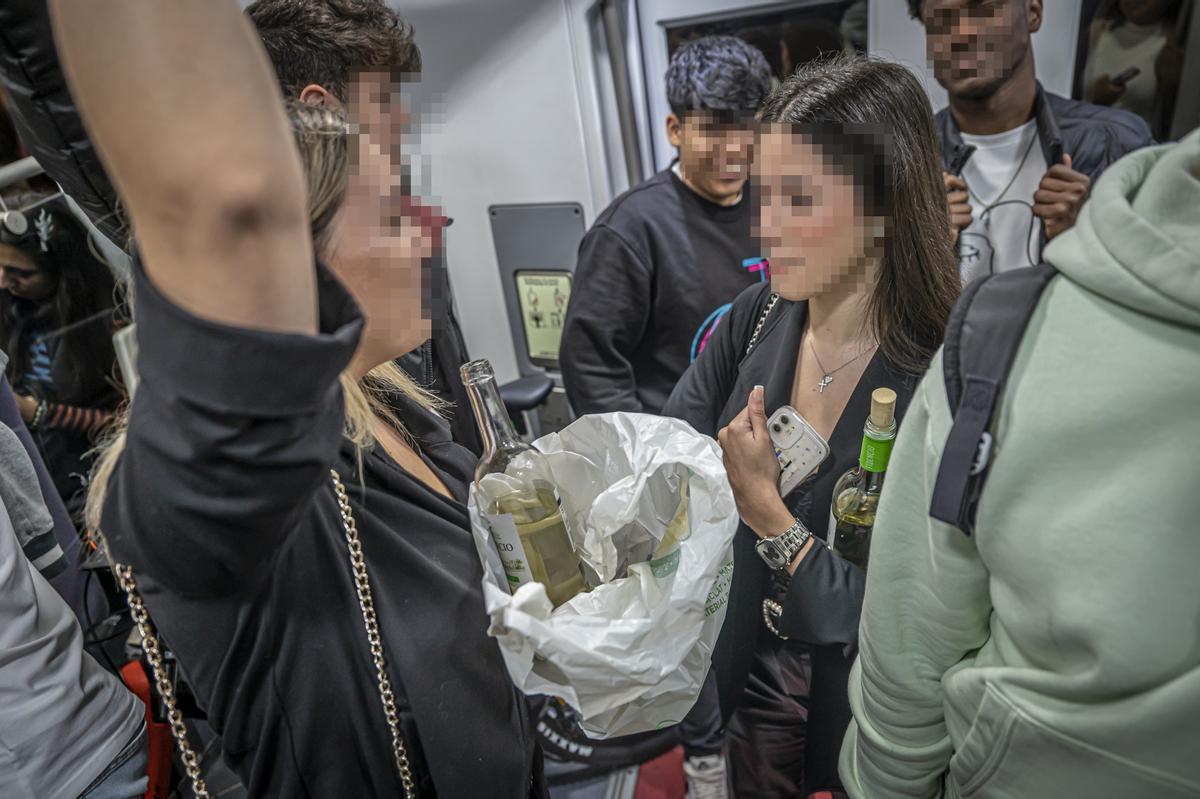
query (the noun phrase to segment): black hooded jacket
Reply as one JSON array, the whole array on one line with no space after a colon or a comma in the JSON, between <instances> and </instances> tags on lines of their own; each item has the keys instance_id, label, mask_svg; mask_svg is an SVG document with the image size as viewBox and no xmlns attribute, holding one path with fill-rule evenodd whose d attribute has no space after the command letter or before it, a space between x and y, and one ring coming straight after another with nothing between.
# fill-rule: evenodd
<instances>
[{"instance_id":1,"label":"black hooded jacket","mask_svg":"<svg viewBox=\"0 0 1200 799\"><path fill-rule=\"evenodd\" d=\"M1042 153L1048 165L1061 164L1064 153L1072 156L1072 169L1087 175L1094 183L1108 166L1129 152L1155 143L1146 122L1136 115L1125 111L1073 100L1047 92L1038 84L1034 110ZM976 148L966 144L949 108L944 108L936 116L944 170L959 175Z\"/></svg>"},{"instance_id":2,"label":"black hooded jacket","mask_svg":"<svg viewBox=\"0 0 1200 799\"><path fill-rule=\"evenodd\" d=\"M451 440L443 421L402 396L392 405L420 448L419 455L455 496L447 499L404 471L379 447L360 453L342 437L343 407L339 378L356 348L362 322L354 301L326 270L319 268L320 333L300 335L233 328L193 317L160 294L135 262L140 380L131 411L125 448L108 483L102 523L113 559L130 565L148 609L221 738L224 758L254 797L400 796L401 790L351 565L350 551L329 471L335 470L346 488L373 594L384 655L419 796L523 798L544 795L528 704L511 682L496 641L488 636L479 557L472 539L465 501L476 458Z\"/></svg>"}]
</instances>

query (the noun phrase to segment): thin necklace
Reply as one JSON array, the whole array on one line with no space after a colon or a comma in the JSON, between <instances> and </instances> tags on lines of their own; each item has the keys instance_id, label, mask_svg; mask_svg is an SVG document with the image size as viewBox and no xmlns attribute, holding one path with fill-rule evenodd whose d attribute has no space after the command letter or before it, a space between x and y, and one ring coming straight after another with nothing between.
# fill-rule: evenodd
<instances>
[{"instance_id":1,"label":"thin necklace","mask_svg":"<svg viewBox=\"0 0 1200 799\"><path fill-rule=\"evenodd\" d=\"M825 389L833 380L833 375L858 360L873 349L877 345L872 345L841 365L832 370L826 370L822 363L810 337L808 341L811 350L823 374L823 376L818 383L819 392L823 393Z\"/></svg>"},{"instance_id":2,"label":"thin necklace","mask_svg":"<svg viewBox=\"0 0 1200 799\"><path fill-rule=\"evenodd\" d=\"M1008 183L992 203L986 203L973 192L968 184L968 194L981 205L985 206L980 213L980 218L983 222L985 230L990 230L990 215L992 210L1000 204L1007 192L1011 189L1022 170L1038 138L1035 132L1024 154Z\"/></svg>"}]
</instances>

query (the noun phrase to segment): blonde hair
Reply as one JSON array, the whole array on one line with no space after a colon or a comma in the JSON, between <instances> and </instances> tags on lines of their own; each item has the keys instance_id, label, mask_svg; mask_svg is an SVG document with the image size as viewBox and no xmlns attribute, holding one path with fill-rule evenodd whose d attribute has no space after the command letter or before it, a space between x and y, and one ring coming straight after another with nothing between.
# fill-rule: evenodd
<instances>
[{"instance_id":1,"label":"blonde hair","mask_svg":"<svg viewBox=\"0 0 1200 799\"><path fill-rule=\"evenodd\" d=\"M305 172L310 224L315 248L319 253L326 249L333 221L344 199L350 165L349 149L350 131L346 118L341 111L292 101L286 109ZM343 435L361 452L375 446L374 425L376 419L382 419L411 441L410 436L392 407L389 396L399 394L432 412L439 413L446 407L446 403L419 385L392 360L373 369L361 379L355 379L347 370L340 375L344 404ZM107 442L101 445L90 483L86 506L86 522L91 529L98 530L108 484L125 444L129 412L126 407L112 423Z\"/></svg>"}]
</instances>

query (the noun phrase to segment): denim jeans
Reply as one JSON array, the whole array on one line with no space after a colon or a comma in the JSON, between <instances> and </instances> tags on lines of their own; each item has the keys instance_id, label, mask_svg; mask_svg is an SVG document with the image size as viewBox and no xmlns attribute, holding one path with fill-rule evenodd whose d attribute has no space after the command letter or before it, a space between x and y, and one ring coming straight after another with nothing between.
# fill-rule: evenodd
<instances>
[{"instance_id":1,"label":"denim jeans","mask_svg":"<svg viewBox=\"0 0 1200 799\"><path fill-rule=\"evenodd\" d=\"M140 799L146 793L148 781L147 770L149 761L147 732L144 721L138 732L98 778L80 795L79 799Z\"/></svg>"},{"instance_id":2,"label":"denim jeans","mask_svg":"<svg viewBox=\"0 0 1200 799\"><path fill-rule=\"evenodd\" d=\"M680 738L687 757L696 757L718 754L724 751L726 737L721 715L715 672L711 667L695 705L679 725Z\"/></svg>"}]
</instances>

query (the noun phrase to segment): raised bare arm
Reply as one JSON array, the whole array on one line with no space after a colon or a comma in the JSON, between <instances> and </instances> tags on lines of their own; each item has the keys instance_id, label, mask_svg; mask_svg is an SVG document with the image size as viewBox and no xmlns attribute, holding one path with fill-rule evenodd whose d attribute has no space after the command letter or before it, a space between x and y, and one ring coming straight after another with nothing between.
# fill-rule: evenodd
<instances>
[{"instance_id":1,"label":"raised bare arm","mask_svg":"<svg viewBox=\"0 0 1200 799\"><path fill-rule=\"evenodd\" d=\"M189 311L212 320L245 327L304 333L316 331L315 279L301 170L268 60L250 26L232 0L149 2L142 0L51 0L55 37L71 89L89 131L131 217L146 270L160 290Z\"/></svg>"}]
</instances>

